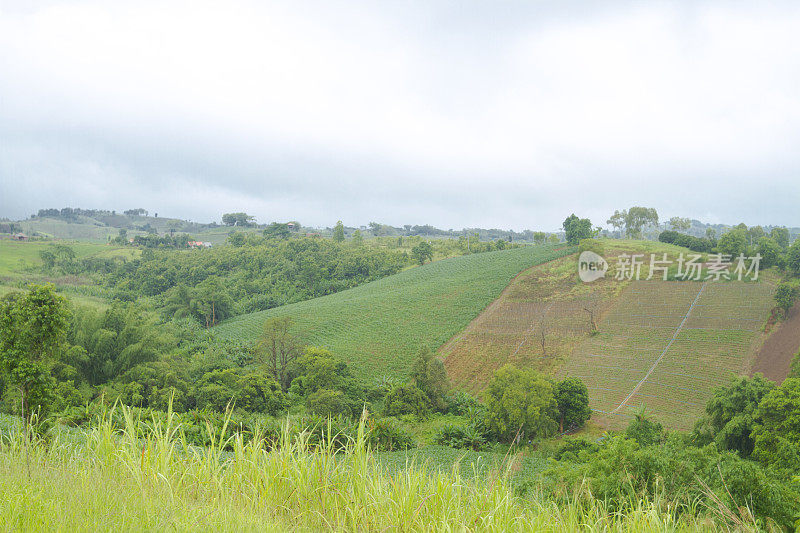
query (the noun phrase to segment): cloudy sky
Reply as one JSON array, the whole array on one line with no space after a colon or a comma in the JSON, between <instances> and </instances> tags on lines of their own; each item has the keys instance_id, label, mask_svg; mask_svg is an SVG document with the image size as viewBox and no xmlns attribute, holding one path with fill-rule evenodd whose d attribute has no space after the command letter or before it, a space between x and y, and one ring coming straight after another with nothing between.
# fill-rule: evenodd
<instances>
[{"instance_id":1,"label":"cloudy sky","mask_svg":"<svg viewBox=\"0 0 800 533\"><path fill-rule=\"evenodd\" d=\"M689 216L709 222L800 225L800 2L475 2L465 1L375 2L98 2L0 1L0 217L22 218L43 207L134 208L201 221L218 220L223 212L245 210L263 221L294 219L310 225L385 223L431 223L441 227L555 228L572 211L603 224L614 209L638 205L657 207L661 216Z\"/></svg>"}]
</instances>

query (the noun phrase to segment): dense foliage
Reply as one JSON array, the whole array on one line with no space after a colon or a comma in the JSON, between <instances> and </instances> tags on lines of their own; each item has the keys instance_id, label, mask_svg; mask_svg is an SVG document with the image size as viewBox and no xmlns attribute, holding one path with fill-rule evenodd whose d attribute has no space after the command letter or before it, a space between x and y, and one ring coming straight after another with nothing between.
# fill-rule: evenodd
<instances>
[{"instance_id":1,"label":"dense foliage","mask_svg":"<svg viewBox=\"0 0 800 533\"><path fill-rule=\"evenodd\" d=\"M227 246L198 250L158 250L120 266L108 277L107 282L119 296L133 295L160 296L169 306L172 314L178 311L203 318L207 315L200 308L214 302L201 294L209 291L219 293L218 298L236 302L224 315L212 317L211 324L230 315L266 309L336 292L398 272L407 263L402 254L388 250L338 245L330 240L307 238L300 238L287 240L256 237L251 244L240 246Z\"/></svg>"}]
</instances>

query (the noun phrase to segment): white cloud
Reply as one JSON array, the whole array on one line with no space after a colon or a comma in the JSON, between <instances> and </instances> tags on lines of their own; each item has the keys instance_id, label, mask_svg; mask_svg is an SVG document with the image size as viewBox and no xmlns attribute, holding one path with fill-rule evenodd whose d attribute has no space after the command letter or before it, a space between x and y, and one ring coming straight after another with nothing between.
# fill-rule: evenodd
<instances>
[{"instance_id":1,"label":"white cloud","mask_svg":"<svg viewBox=\"0 0 800 533\"><path fill-rule=\"evenodd\" d=\"M148 2L139 3L47 2L32 6L0 3L0 215L24 216L44 205L125 208L138 205L200 220L246 205L264 220L289 217L324 226L349 217L354 224L376 219L396 224L430 222L445 226L556 227L570 211L586 213L600 223L615 209L640 204L657 206L663 213L767 224L793 224L800 191L796 147L800 138L800 82L799 9L792 4L666 3L630 4L563 3L547 9L533 4L348 3Z\"/></svg>"}]
</instances>

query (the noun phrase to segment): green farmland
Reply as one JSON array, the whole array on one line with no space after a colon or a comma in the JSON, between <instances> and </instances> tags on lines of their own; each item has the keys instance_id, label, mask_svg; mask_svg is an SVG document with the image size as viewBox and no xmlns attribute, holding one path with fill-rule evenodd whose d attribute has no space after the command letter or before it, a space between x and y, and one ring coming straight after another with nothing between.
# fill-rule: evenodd
<instances>
[{"instance_id":1,"label":"green farmland","mask_svg":"<svg viewBox=\"0 0 800 533\"><path fill-rule=\"evenodd\" d=\"M689 429L700 415L715 389L728 383L733 376L745 374L772 303L774 287L771 283L641 281L632 283L614 304L600 327L600 332L580 345L562 373L585 380L591 395L591 405L599 417L606 417L612 427L624 425L634 409L644 407L671 428Z\"/></svg>"},{"instance_id":2,"label":"green farmland","mask_svg":"<svg viewBox=\"0 0 800 533\"><path fill-rule=\"evenodd\" d=\"M336 294L234 318L213 329L220 338L252 342L259 338L265 321L273 317L291 317L307 343L327 347L349 364L360 379L367 381L384 376L406 379L412 359L423 345L434 350L459 332L501 293L515 275L529 267L575 252L570 248L559 249L555 246L531 246L442 260Z\"/></svg>"}]
</instances>

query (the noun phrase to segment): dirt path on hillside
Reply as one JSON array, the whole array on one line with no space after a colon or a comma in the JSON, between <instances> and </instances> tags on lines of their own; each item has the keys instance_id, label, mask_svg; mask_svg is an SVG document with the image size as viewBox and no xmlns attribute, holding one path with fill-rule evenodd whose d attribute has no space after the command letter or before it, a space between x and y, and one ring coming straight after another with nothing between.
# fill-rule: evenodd
<instances>
[{"instance_id":1,"label":"dirt path on hillside","mask_svg":"<svg viewBox=\"0 0 800 533\"><path fill-rule=\"evenodd\" d=\"M761 347L753 363L751 375L757 372L761 373L767 378L780 384L787 377L793 357L800 349L800 301L790 311L787 319L781 323L777 329L769 335Z\"/></svg>"},{"instance_id":2,"label":"dirt path on hillside","mask_svg":"<svg viewBox=\"0 0 800 533\"><path fill-rule=\"evenodd\" d=\"M511 291L512 287L520 277L535 269L578 254L570 254L565 256L559 257L530 267L521 271L514 276L500 294L485 308L463 329L440 347L437 351L437 355L440 359L444 359L452 349L452 348L463 336L466 331L472 326L480 320L482 316L501 304L504 296Z\"/></svg>"}]
</instances>

